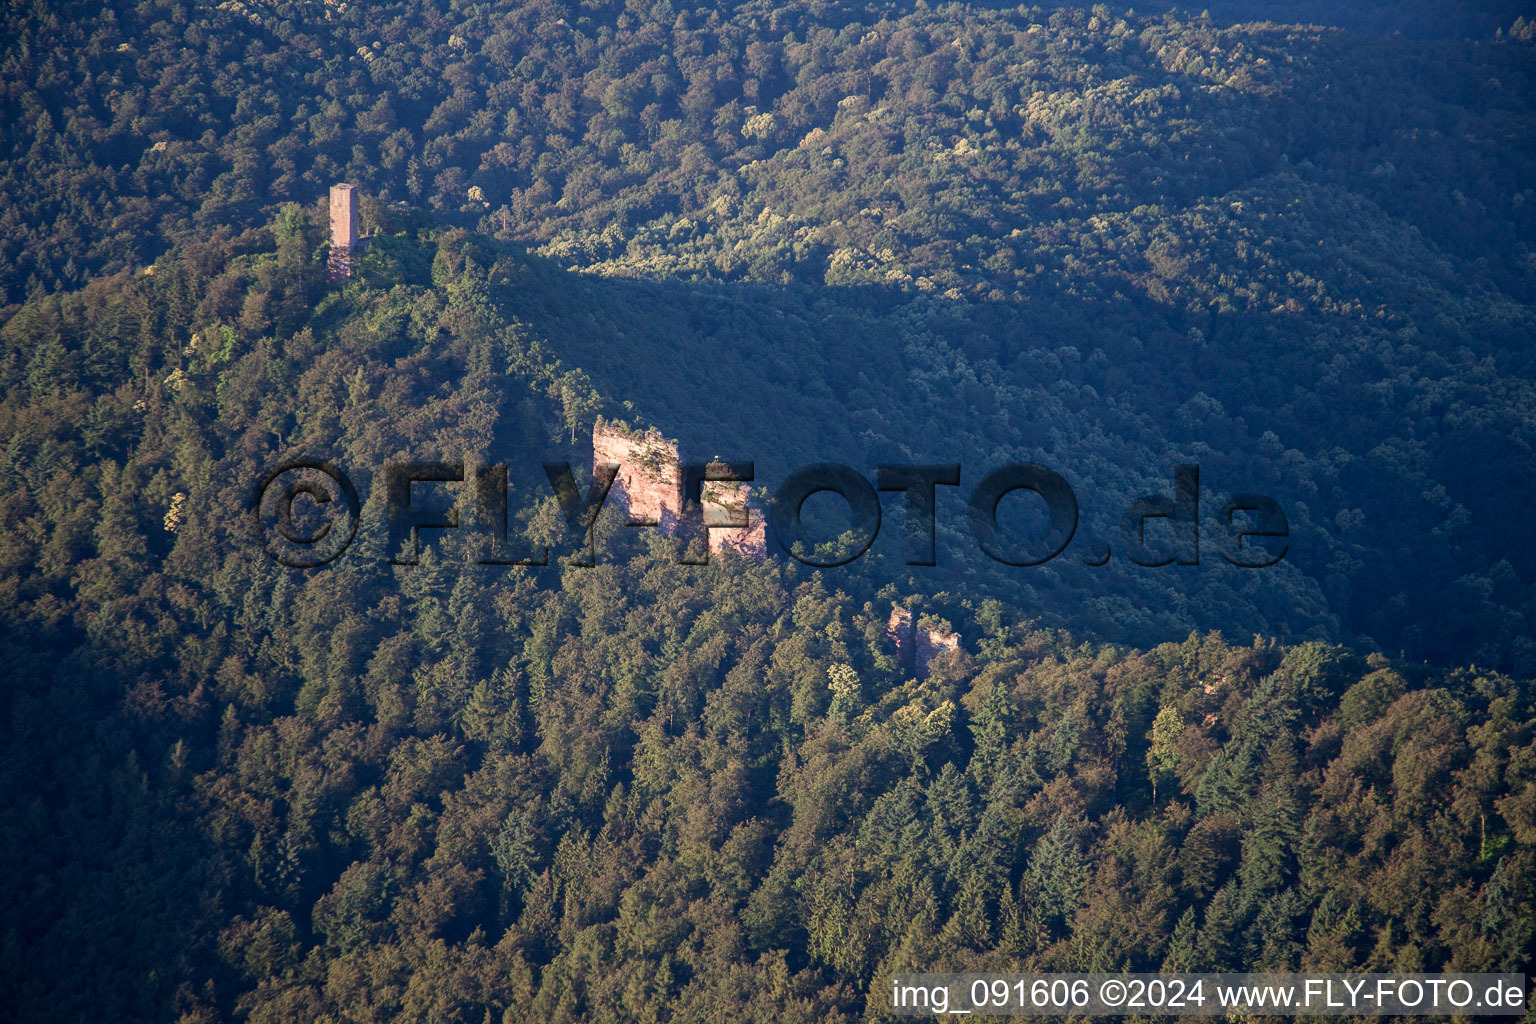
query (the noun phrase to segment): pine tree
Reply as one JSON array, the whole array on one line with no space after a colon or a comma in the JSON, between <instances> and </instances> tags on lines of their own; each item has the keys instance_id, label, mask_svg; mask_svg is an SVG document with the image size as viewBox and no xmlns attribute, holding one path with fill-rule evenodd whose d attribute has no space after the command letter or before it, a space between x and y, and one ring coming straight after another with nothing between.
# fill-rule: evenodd
<instances>
[{"instance_id":1,"label":"pine tree","mask_svg":"<svg viewBox=\"0 0 1536 1024\"><path fill-rule=\"evenodd\" d=\"M1057 816L1050 830L1034 847L1026 874L1031 892L1045 922L1051 927L1065 930L1081 905L1085 886L1086 865L1076 832L1066 815Z\"/></svg>"}]
</instances>

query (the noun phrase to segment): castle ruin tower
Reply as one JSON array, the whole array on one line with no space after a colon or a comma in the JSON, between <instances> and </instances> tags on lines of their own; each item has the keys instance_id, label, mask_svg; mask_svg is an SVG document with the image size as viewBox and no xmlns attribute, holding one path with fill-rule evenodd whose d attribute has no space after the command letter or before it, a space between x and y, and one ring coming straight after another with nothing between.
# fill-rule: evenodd
<instances>
[{"instance_id":1,"label":"castle ruin tower","mask_svg":"<svg viewBox=\"0 0 1536 1024\"><path fill-rule=\"evenodd\" d=\"M333 280L350 277L352 268L352 252L359 245L356 206L357 186L349 183L338 183L331 186L329 200L331 239L331 251L327 268Z\"/></svg>"}]
</instances>

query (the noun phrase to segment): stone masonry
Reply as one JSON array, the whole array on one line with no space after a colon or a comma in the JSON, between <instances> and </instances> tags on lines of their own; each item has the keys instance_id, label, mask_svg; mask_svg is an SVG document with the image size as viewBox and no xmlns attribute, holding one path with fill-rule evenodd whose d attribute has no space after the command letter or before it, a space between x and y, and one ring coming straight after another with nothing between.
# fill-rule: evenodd
<instances>
[{"instance_id":1,"label":"stone masonry","mask_svg":"<svg viewBox=\"0 0 1536 1024\"><path fill-rule=\"evenodd\" d=\"M351 277L353 253L359 246L356 200L357 196L357 186L347 183L337 183L331 187L329 197L331 247L327 267L328 276L334 281Z\"/></svg>"}]
</instances>

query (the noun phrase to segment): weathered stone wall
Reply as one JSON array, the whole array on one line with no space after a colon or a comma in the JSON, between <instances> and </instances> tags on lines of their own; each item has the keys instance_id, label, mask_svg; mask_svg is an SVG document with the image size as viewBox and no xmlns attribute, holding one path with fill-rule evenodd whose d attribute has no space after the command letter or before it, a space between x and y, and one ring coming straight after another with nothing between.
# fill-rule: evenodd
<instances>
[{"instance_id":1,"label":"weathered stone wall","mask_svg":"<svg viewBox=\"0 0 1536 1024\"><path fill-rule=\"evenodd\" d=\"M330 188L329 202L331 241L332 248L346 250L355 247L358 241L357 212L355 203L356 193L356 186L348 183L337 183Z\"/></svg>"},{"instance_id":2,"label":"weathered stone wall","mask_svg":"<svg viewBox=\"0 0 1536 1024\"><path fill-rule=\"evenodd\" d=\"M337 183L330 188L329 204L331 243L327 264L327 276L332 281L339 281L351 277L354 253L359 247L356 201L357 195L356 186L348 183Z\"/></svg>"},{"instance_id":3,"label":"weathered stone wall","mask_svg":"<svg viewBox=\"0 0 1536 1024\"><path fill-rule=\"evenodd\" d=\"M941 655L960 648L960 635L956 632L949 632L923 626L919 623L911 610L894 605L887 626L887 635L895 645L899 663L913 671L919 678L927 676L931 661Z\"/></svg>"}]
</instances>

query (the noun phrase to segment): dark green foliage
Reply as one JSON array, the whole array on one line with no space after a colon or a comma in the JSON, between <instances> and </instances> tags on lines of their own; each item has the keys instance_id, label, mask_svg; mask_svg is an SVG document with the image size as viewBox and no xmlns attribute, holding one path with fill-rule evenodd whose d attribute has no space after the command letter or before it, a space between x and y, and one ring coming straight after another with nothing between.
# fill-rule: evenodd
<instances>
[{"instance_id":1,"label":"dark green foliage","mask_svg":"<svg viewBox=\"0 0 1536 1024\"><path fill-rule=\"evenodd\" d=\"M0 279L11 301L0 336L0 722L0 992L18 1020L833 1021L870 1017L869 988L897 969L1524 970L1536 917L1536 693L1528 680L1460 663L1536 669L1525 507L1531 491L1531 25L1486 41L1367 39L1311 29L1093 10L823 7L236 3L147 3L14 7L4 16ZM806 461L1042 460L1081 476L1085 538L1105 542L1119 507L1198 457L1215 492L1265 488L1289 502L1295 557L1262 578L1209 564L1199 576L1085 569L1077 556L1023 577L970 557L958 514L940 524L941 567L924 579L883 546L840 579L779 562L680 566L674 541L600 518L598 568L561 566L573 544L537 462L587 459L581 435L619 408L680 434L691 451L757 458L765 482ZM480 566L469 530L432 539L416 567L390 567L377 471L402 456L509 463L513 538L557 548L549 569ZM343 560L310 573L275 566L251 539L243 505L261 471L294 454L333 458L357 476L365 526ZM890 600L918 593L966 636L965 652L912 679L883 635ZM341 176L363 184L369 246L346 284L325 282L316 195ZM1442 668L1333 645L1433 653Z\"/></svg>"},{"instance_id":2,"label":"dark green foliage","mask_svg":"<svg viewBox=\"0 0 1536 1024\"><path fill-rule=\"evenodd\" d=\"M461 280L454 323L507 300L574 364L544 383L571 440L600 401L631 401L689 447L754 459L771 480L805 459L965 461L968 485L1006 458L1029 457L1065 472L1085 505L1079 545L1036 574L1006 573L976 553L954 504L941 506L938 571L906 574L894 544L880 545L864 567L911 590L957 589L1039 608L1047 623L1142 646L1213 627L1536 673L1531 538L1509 508L1536 505L1530 420L1533 197L1530 33L1511 8L1237 2L1203 16L1092 7L886 10L855 3L770 8L538 4L520 7L414 0L352 6L260 0L190 8L153 0L131 8L19 8L6 16L0 151L0 284L12 302L182 252L169 309L287 345L319 293L294 274L323 239L286 208L265 257L199 282L210 255L285 207L311 205L339 177L362 185L365 231L402 217L397 202L530 246L555 263L612 278L662 278L666 285L551 286L548 267ZM1205 466L1205 563L1199 573L1081 565L1114 541L1120 510L1191 460ZM3 370L50 388L98 378L120 353L112 313L64 349L45 302L21 310L33 339ZM1214 535L1222 497L1245 489L1273 494L1292 523L1288 560L1260 576L1224 565ZM370 287L442 285L457 274L457 260L403 245L391 227L360 262ZM368 342L396 355L409 336L433 336L445 294L385 306L364 320ZM118 428L109 404L80 410L100 444ZM1288 18L1344 24L1383 36L1271 23ZM218 394L239 406L253 384L244 370ZM295 444L275 409L259 427Z\"/></svg>"},{"instance_id":3,"label":"dark green foliage","mask_svg":"<svg viewBox=\"0 0 1536 1024\"><path fill-rule=\"evenodd\" d=\"M1215 633L1137 653L1037 629L1000 602L944 605L979 650L918 681L901 668L883 635L883 611L785 563L679 566L672 540L631 547L606 517L597 569L474 569L464 540L431 543L418 567L388 569L377 541L308 574L269 564L243 534L243 484L283 452L339 437L338 461L364 470L403 450L491 458L505 435L553 452L571 435L559 383L572 379L527 325L508 318L484 285L524 267L491 243L457 232L395 235L354 283L324 292L302 259L273 295L314 288L316 309L281 340L221 314L206 298L223 279L250 290L303 224L290 219L212 254L173 253L157 271L30 304L5 329L14 351L62 340L39 375L12 379L0 410L13 426L5 492L16 527L5 544L6 717L3 976L20 1019L303 1019L375 1015L408 1020L835 1020L864 1016L869 986L896 969L1518 969L1531 935L1536 751L1531 686L1500 675L1431 671L1318 644L1232 646ZM109 324L95 369L70 369L88 324ZM545 500L529 480L514 481L514 507L533 512ZM72 410L95 408L119 425L103 437ZM175 532L163 522L174 493L189 495Z\"/></svg>"}]
</instances>

